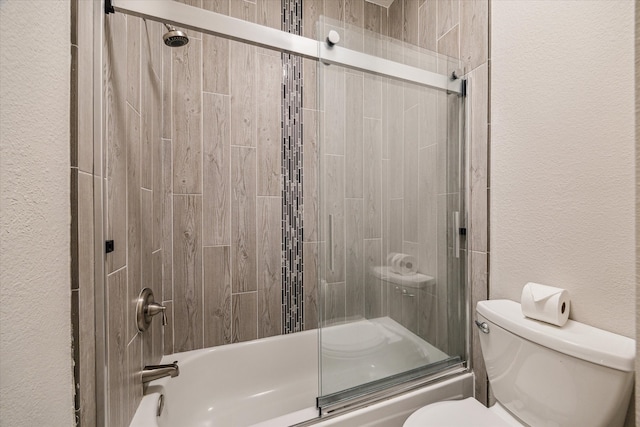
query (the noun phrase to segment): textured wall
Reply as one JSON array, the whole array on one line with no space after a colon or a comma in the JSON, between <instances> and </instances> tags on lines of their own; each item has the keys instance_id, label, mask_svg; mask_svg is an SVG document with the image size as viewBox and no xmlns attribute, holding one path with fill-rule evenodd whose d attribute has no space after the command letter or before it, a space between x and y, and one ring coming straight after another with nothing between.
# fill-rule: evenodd
<instances>
[{"instance_id":1,"label":"textured wall","mask_svg":"<svg viewBox=\"0 0 640 427\"><path fill-rule=\"evenodd\" d=\"M636 201L635 208L636 230L635 236L636 250L636 371L635 394L635 414L636 420L640 420L640 310L637 309L640 305L640 8L636 3L635 10L635 126L635 134L636 144L635 148L636 160Z\"/></svg>"},{"instance_id":2,"label":"textured wall","mask_svg":"<svg viewBox=\"0 0 640 427\"><path fill-rule=\"evenodd\" d=\"M633 1L575 2L571 1L543 2L512 1L492 3L491 152L491 275L491 298L519 299L522 286L530 280L568 288L572 298L571 319L634 338L634 203L633 90Z\"/></svg>"},{"instance_id":3,"label":"textured wall","mask_svg":"<svg viewBox=\"0 0 640 427\"><path fill-rule=\"evenodd\" d=\"M41 1L4 1L0 6L0 121L1 134L0 155L0 255L0 409L2 426L73 425L70 301L69 121L70 85L69 23L70 9L68 1L47 2L46 8Z\"/></svg>"}]
</instances>

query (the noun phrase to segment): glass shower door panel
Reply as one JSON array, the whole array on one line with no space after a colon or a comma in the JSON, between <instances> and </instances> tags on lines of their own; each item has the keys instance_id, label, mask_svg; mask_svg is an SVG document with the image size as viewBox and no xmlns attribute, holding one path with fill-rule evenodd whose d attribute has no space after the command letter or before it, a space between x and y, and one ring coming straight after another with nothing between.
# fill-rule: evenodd
<instances>
[{"instance_id":1,"label":"glass shower door panel","mask_svg":"<svg viewBox=\"0 0 640 427\"><path fill-rule=\"evenodd\" d=\"M338 66L319 63L320 153L320 217L321 253L319 269L320 297L320 395L329 399L379 388L437 371L461 362L465 351L464 243L458 229L463 227L462 164L460 113L463 100L456 95L411 83ZM432 62L434 68L443 60L435 56L419 57L421 51L405 48L404 55L417 61ZM386 45L391 53L394 42Z\"/></svg>"}]
</instances>

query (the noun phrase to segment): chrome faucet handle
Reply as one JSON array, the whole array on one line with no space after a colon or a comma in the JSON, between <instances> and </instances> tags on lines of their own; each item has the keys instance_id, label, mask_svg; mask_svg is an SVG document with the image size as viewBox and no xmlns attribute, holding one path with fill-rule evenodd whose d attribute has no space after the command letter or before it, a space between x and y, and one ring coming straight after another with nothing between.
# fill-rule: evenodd
<instances>
[{"instance_id":1,"label":"chrome faucet handle","mask_svg":"<svg viewBox=\"0 0 640 427\"><path fill-rule=\"evenodd\" d=\"M153 316L162 312L163 316L162 322L163 326L167 324L166 311L166 307L161 304L155 302L152 290L148 288L144 288L139 295L136 306L136 318L138 331L143 332L149 328Z\"/></svg>"}]
</instances>

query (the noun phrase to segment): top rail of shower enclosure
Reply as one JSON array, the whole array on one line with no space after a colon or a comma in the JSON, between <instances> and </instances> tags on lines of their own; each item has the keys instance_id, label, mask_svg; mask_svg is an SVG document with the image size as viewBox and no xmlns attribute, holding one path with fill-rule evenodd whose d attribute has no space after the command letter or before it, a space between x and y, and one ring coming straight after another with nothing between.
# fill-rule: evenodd
<instances>
[{"instance_id":1,"label":"top rail of shower enclosure","mask_svg":"<svg viewBox=\"0 0 640 427\"><path fill-rule=\"evenodd\" d=\"M169 0L110 0L114 11L156 21L172 24L180 27L261 47L273 49L321 61L328 64L335 64L358 70L365 71L414 83L453 93L461 94L463 90L461 78L453 79L447 76L338 46L330 46L326 43L217 13Z\"/></svg>"}]
</instances>

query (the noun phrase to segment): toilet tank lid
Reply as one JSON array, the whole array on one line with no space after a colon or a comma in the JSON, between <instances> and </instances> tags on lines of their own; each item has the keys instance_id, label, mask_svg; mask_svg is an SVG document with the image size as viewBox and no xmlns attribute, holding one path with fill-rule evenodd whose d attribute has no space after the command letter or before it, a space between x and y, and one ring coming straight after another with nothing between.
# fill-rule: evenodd
<instances>
[{"instance_id":1,"label":"toilet tank lid","mask_svg":"<svg viewBox=\"0 0 640 427\"><path fill-rule=\"evenodd\" d=\"M570 320L562 327L557 326L526 318L522 313L519 303L508 300L479 301L476 309L478 313L491 322L523 338L559 352L587 361L618 370L630 372L634 370L635 354L635 340L590 326L579 322Z\"/></svg>"}]
</instances>

